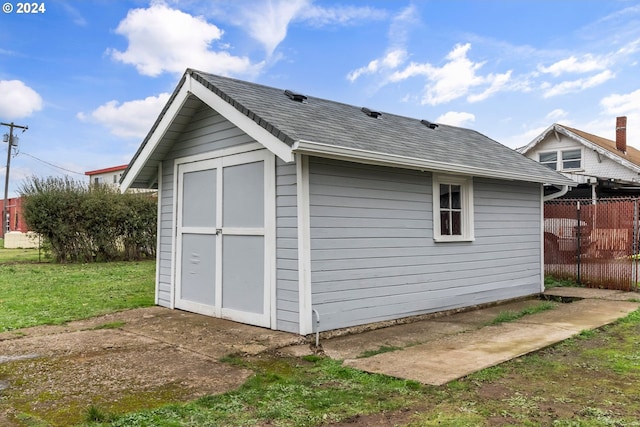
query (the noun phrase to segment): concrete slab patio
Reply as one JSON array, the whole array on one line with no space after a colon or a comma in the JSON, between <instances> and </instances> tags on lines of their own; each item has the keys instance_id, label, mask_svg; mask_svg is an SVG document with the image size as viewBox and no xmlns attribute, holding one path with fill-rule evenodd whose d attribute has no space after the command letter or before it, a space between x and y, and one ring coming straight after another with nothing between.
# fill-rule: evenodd
<instances>
[{"instance_id":1,"label":"concrete slab patio","mask_svg":"<svg viewBox=\"0 0 640 427\"><path fill-rule=\"evenodd\" d=\"M550 291L548 295L580 300L565 304L559 304L555 309L527 316L515 321L491 326L485 325L501 311L518 311L529 304L536 304L535 300L522 301L418 322L411 324L393 326L382 330L327 340L322 343L325 353L334 358L343 359L346 365L369 372L414 380L427 384L441 385L480 370L546 347L576 335L585 330L595 329L616 321L640 307L639 294L633 293L577 288L558 288ZM374 350L382 347L399 347L395 351L359 358L364 349Z\"/></svg>"},{"instance_id":2,"label":"concrete slab patio","mask_svg":"<svg viewBox=\"0 0 640 427\"><path fill-rule=\"evenodd\" d=\"M230 354L256 355L266 352L299 355L312 353L309 343L300 336L160 307L153 307L111 314L58 326L44 326L0 333L0 388L5 395L37 414L43 404L37 400L41 394L55 392L56 399L46 402L46 411L59 411L61 417L71 416L71 410L81 402L84 408L96 400L114 402L125 401L124 397L145 394L145 402L169 389L181 394L173 396L174 401L191 400L206 394L217 394L239 387L252 373L246 369L219 360ZM557 288L545 294L574 302L558 305L556 309L524 317L517 321L486 327L502 311L519 311L540 301L533 298L450 315L437 315L424 320L360 333L321 340L324 351L329 356L357 369L439 385L563 340L588 329L597 328L615 321L640 307L640 294L576 288ZM23 425L14 419L11 406L0 401L0 426ZM382 347L395 347L395 351L362 358L364 352L377 352Z\"/></svg>"}]
</instances>

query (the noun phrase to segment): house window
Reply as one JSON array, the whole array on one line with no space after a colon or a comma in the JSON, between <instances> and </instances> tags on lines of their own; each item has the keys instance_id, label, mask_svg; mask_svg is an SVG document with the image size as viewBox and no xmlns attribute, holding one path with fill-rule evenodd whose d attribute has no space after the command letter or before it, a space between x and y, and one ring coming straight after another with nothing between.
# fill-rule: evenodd
<instances>
[{"instance_id":1,"label":"house window","mask_svg":"<svg viewBox=\"0 0 640 427\"><path fill-rule=\"evenodd\" d=\"M433 180L434 232L434 239L437 241L470 241L474 239L473 215L473 185L472 178L468 177L463 177L439 175L435 175Z\"/></svg>"},{"instance_id":2,"label":"house window","mask_svg":"<svg viewBox=\"0 0 640 427\"><path fill-rule=\"evenodd\" d=\"M571 149L567 150L539 153L539 162L553 170L570 170L581 169L582 165L581 166L582 149Z\"/></svg>"},{"instance_id":3,"label":"house window","mask_svg":"<svg viewBox=\"0 0 640 427\"><path fill-rule=\"evenodd\" d=\"M557 152L553 151L555 152L549 152L539 153L539 162L553 170L557 170Z\"/></svg>"},{"instance_id":4,"label":"house window","mask_svg":"<svg viewBox=\"0 0 640 427\"><path fill-rule=\"evenodd\" d=\"M562 170L573 169L581 169L581 149L575 149L573 150L568 150L562 151Z\"/></svg>"}]
</instances>

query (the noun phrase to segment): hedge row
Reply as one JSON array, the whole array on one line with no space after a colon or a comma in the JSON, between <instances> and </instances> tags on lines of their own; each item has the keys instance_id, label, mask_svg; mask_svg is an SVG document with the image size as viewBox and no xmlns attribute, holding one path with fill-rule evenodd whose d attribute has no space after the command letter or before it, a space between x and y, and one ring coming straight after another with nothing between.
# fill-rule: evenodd
<instances>
[{"instance_id":1,"label":"hedge row","mask_svg":"<svg viewBox=\"0 0 640 427\"><path fill-rule=\"evenodd\" d=\"M30 230L40 234L58 262L80 262L126 260L136 260L146 257L155 256L157 225L157 199L155 195L143 194L120 194L117 190L104 185L91 185L65 177L51 177L45 178L31 177L21 185L20 192L23 199L23 216Z\"/></svg>"}]
</instances>

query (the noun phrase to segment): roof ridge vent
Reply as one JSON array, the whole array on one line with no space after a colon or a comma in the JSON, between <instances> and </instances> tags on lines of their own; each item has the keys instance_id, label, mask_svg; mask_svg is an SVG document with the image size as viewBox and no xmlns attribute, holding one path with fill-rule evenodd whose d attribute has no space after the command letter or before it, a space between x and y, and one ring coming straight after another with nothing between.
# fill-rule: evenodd
<instances>
[{"instance_id":1,"label":"roof ridge vent","mask_svg":"<svg viewBox=\"0 0 640 427\"><path fill-rule=\"evenodd\" d=\"M368 116L370 117L377 118L382 115L382 113L378 111L374 111L369 109L365 107L362 107L361 110L363 112Z\"/></svg>"},{"instance_id":2,"label":"roof ridge vent","mask_svg":"<svg viewBox=\"0 0 640 427\"><path fill-rule=\"evenodd\" d=\"M307 100L307 96L304 95L300 93L294 92L290 90L285 90L284 92L286 96L290 98L291 100L299 102L303 102Z\"/></svg>"},{"instance_id":3,"label":"roof ridge vent","mask_svg":"<svg viewBox=\"0 0 640 427\"><path fill-rule=\"evenodd\" d=\"M431 121L426 120L423 119L422 121L421 119L421 123L426 126L430 128L431 129L436 129L439 125L435 123L429 122Z\"/></svg>"}]
</instances>

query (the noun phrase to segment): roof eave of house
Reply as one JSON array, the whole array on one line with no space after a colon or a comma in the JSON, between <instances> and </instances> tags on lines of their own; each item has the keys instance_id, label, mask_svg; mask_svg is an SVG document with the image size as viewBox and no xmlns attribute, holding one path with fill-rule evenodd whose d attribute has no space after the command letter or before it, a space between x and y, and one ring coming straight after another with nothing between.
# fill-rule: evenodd
<instances>
[{"instance_id":1,"label":"roof eave of house","mask_svg":"<svg viewBox=\"0 0 640 427\"><path fill-rule=\"evenodd\" d=\"M546 139L547 135L552 131L563 134L568 137L573 139L590 149L631 170L637 173L640 173L640 166L627 160L615 153L577 134L557 123L554 123L524 147L519 148L517 151L525 155L534 148L541 142Z\"/></svg>"},{"instance_id":2,"label":"roof eave of house","mask_svg":"<svg viewBox=\"0 0 640 427\"><path fill-rule=\"evenodd\" d=\"M292 146L292 153L303 154L362 163L405 168L410 169L482 177L516 181L535 182L543 184L576 186L575 182L559 174L558 177L537 177L522 173L523 174L474 167L465 165L433 161L424 159L370 151L359 149L342 147L310 141L298 140Z\"/></svg>"},{"instance_id":3,"label":"roof eave of house","mask_svg":"<svg viewBox=\"0 0 640 427\"><path fill-rule=\"evenodd\" d=\"M557 125L557 131L567 136L576 140L585 146L590 149L629 169L636 173L640 173L640 166L603 147L581 136L574 133L560 125Z\"/></svg>"},{"instance_id":4,"label":"roof eave of house","mask_svg":"<svg viewBox=\"0 0 640 427\"><path fill-rule=\"evenodd\" d=\"M547 135L558 125L554 123L546 129L529 143L523 147L518 148L516 151L517 151L524 155L529 151L532 149L539 143L546 138Z\"/></svg>"},{"instance_id":5,"label":"roof eave of house","mask_svg":"<svg viewBox=\"0 0 640 427\"><path fill-rule=\"evenodd\" d=\"M105 173L121 171L121 170L125 170L128 166L126 163L125 165L123 165L111 167L95 170L85 172L84 174L88 176L96 175Z\"/></svg>"}]
</instances>

